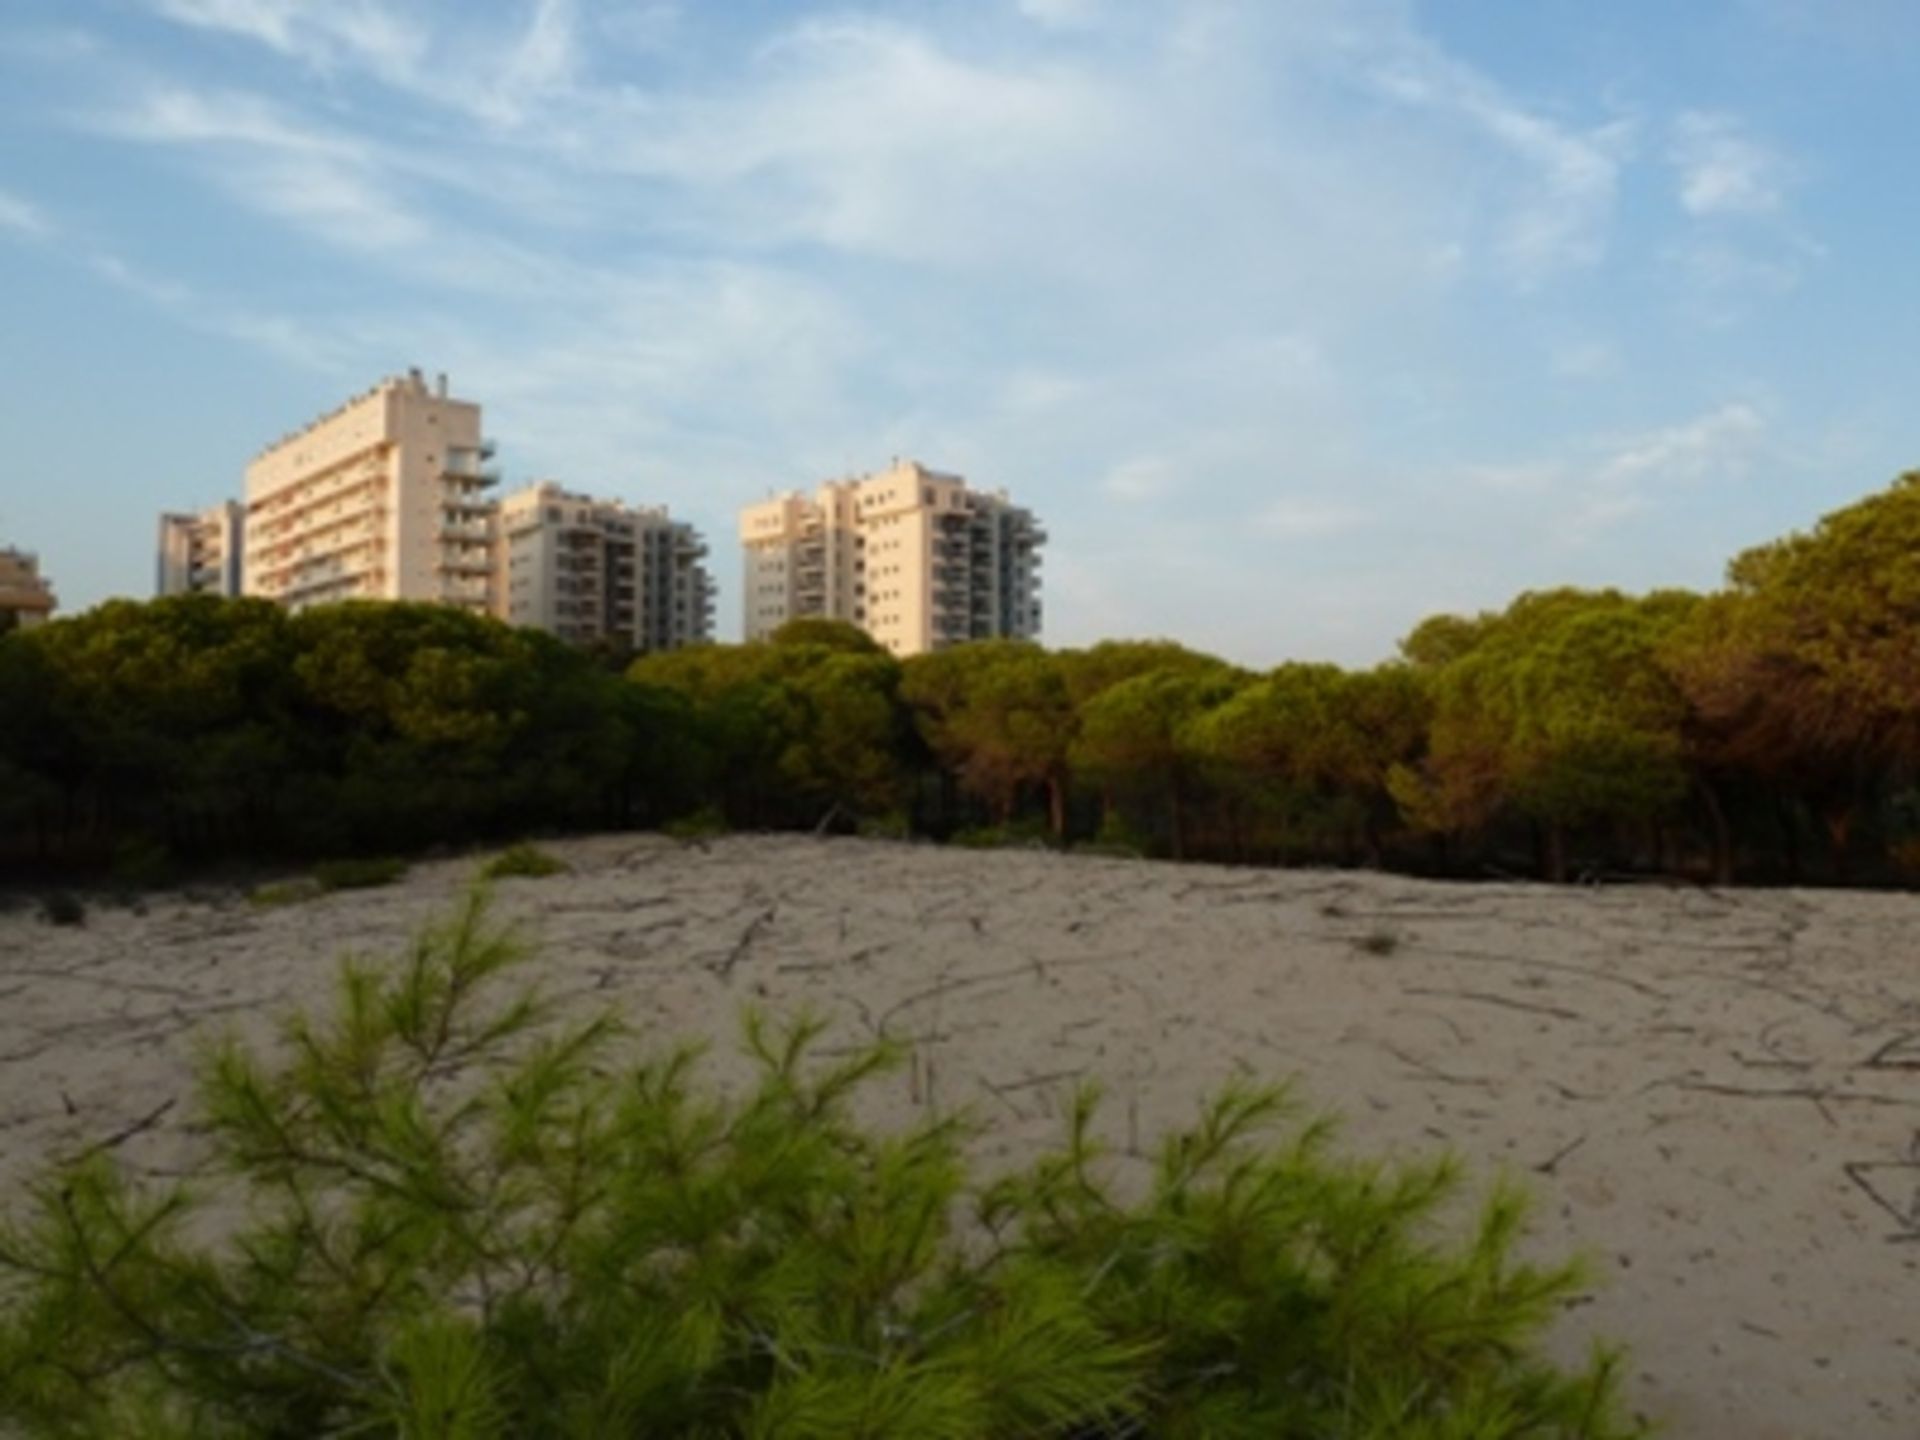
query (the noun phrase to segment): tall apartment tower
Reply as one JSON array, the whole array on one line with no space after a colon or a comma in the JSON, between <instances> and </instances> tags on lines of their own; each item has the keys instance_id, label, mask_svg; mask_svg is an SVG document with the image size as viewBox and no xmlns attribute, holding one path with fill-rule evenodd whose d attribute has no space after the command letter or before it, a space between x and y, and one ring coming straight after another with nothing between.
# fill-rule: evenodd
<instances>
[{"instance_id":1,"label":"tall apartment tower","mask_svg":"<svg viewBox=\"0 0 1920 1440\"><path fill-rule=\"evenodd\" d=\"M0 633L15 628L26 629L44 623L57 605L49 582L40 574L37 557L33 553L0 546Z\"/></svg>"},{"instance_id":2,"label":"tall apartment tower","mask_svg":"<svg viewBox=\"0 0 1920 1440\"><path fill-rule=\"evenodd\" d=\"M245 593L274 599L296 610L328 601L356 598L439 602L481 613L491 613L496 506L482 494L499 477L487 464L493 449L482 437L479 405L449 397L444 374L432 389L415 369L404 377L388 379L258 455L246 469Z\"/></svg>"},{"instance_id":3,"label":"tall apartment tower","mask_svg":"<svg viewBox=\"0 0 1920 1440\"><path fill-rule=\"evenodd\" d=\"M707 546L690 524L673 521L664 508L634 507L573 492L544 481L501 498L494 613L509 623L543 629L573 643L610 642L638 651L671 649L712 639L713 589L705 564Z\"/></svg>"},{"instance_id":4,"label":"tall apartment tower","mask_svg":"<svg viewBox=\"0 0 1920 1440\"><path fill-rule=\"evenodd\" d=\"M747 508L740 513L746 639L761 639L790 619L811 616L852 621L897 656L920 654L978 638L1037 638L1041 627L1038 565L1046 535L1031 513L1013 504L1004 491L989 493L969 488L960 477L898 460L890 469L868 476L823 484L811 498L792 492Z\"/></svg>"},{"instance_id":5,"label":"tall apartment tower","mask_svg":"<svg viewBox=\"0 0 1920 1440\"><path fill-rule=\"evenodd\" d=\"M244 542L244 509L238 502L228 501L196 514L167 512L160 516L156 592L160 596L193 593L207 593L229 597L242 594Z\"/></svg>"}]
</instances>

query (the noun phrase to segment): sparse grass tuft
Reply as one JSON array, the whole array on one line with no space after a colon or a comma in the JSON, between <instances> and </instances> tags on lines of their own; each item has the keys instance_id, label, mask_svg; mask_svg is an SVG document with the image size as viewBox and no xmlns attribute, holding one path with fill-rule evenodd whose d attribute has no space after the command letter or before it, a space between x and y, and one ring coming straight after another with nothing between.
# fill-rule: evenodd
<instances>
[{"instance_id":1,"label":"sparse grass tuft","mask_svg":"<svg viewBox=\"0 0 1920 1440\"><path fill-rule=\"evenodd\" d=\"M316 898L325 892L319 882L311 877L303 877L292 880L262 884L253 888L248 894L249 903L261 908L271 908L300 903Z\"/></svg>"},{"instance_id":2,"label":"sparse grass tuft","mask_svg":"<svg viewBox=\"0 0 1920 1440\"><path fill-rule=\"evenodd\" d=\"M1396 932L1383 928L1376 928L1356 938L1354 942L1355 948L1367 954L1378 956L1392 955L1401 947L1401 938Z\"/></svg>"},{"instance_id":3,"label":"sparse grass tuft","mask_svg":"<svg viewBox=\"0 0 1920 1440\"><path fill-rule=\"evenodd\" d=\"M519 843L489 860L481 871L482 877L489 880L505 878L544 878L567 872L570 868L565 862L530 843Z\"/></svg>"},{"instance_id":4,"label":"sparse grass tuft","mask_svg":"<svg viewBox=\"0 0 1920 1440\"><path fill-rule=\"evenodd\" d=\"M729 833L730 827L724 815L717 807L707 806L686 815L667 822L660 827L662 833L672 838L685 841L698 841L717 837Z\"/></svg>"}]
</instances>

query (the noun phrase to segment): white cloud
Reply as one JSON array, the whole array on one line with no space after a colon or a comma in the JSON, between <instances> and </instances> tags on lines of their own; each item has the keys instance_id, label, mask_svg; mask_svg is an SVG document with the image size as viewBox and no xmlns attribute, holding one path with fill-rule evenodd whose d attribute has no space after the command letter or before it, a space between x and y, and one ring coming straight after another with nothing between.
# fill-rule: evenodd
<instances>
[{"instance_id":1,"label":"white cloud","mask_svg":"<svg viewBox=\"0 0 1920 1440\"><path fill-rule=\"evenodd\" d=\"M200 94L180 89L162 89L101 122L109 132L143 143L211 148L218 152L214 171L220 183L243 204L289 222L343 248L358 251L393 251L422 241L428 226L386 183L375 155L360 142L308 126L257 97L241 93Z\"/></svg>"},{"instance_id":2,"label":"white cloud","mask_svg":"<svg viewBox=\"0 0 1920 1440\"><path fill-rule=\"evenodd\" d=\"M1129 501L1143 501L1158 498L1176 489L1182 477L1180 467L1162 457L1146 456L1127 460L1112 468L1101 481L1101 488L1114 498Z\"/></svg>"},{"instance_id":3,"label":"white cloud","mask_svg":"<svg viewBox=\"0 0 1920 1440\"><path fill-rule=\"evenodd\" d=\"M426 50L426 35L419 26L376 0L151 0L154 9L163 17L183 25L240 36L324 70L345 63L363 64L392 79L411 74Z\"/></svg>"},{"instance_id":4,"label":"white cloud","mask_svg":"<svg viewBox=\"0 0 1920 1440\"><path fill-rule=\"evenodd\" d=\"M1610 342L1602 340L1579 340L1554 347L1550 359L1552 372L1559 377L1572 380L1592 380L1605 378L1618 373L1620 365L1617 347Z\"/></svg>"},{"instance_id":5,"label":"white cloud","mask_svg":"<svg viewBox=\"0 0 1920 1440\"><path fill-rule=\"evenodd\" d=\"M1102 0L1016 0L1017 10L1026 17L1044 26L1055 28L1078 28L1093 24L1099 17L1103 7Z\"/></svg>"},{"instance_id":6,"label":"white cloud","mask_svg":"<svg viewBox=\"0 0 1920 1440\"><path fill-rule=\"evenodd\" d=\"M55 232L54 224L37 205L16 194L0 188L0 230L10 231L29 239L40 240L51 238Z\"/></svg>"},{"instance_id":7,"label":"white cloud","mask_svg":"<svg viewBox=\"0 0 1920 1440\"><path fill-rule=\"evenodd\" d=\"M1507 214L1497 243L1514 279L1523 285L1534 285L1562 270L1593 265L1605 254L1614 213L1621 169L1632 150L1635 126L1620 118L1587 130L1577 129L1521 103L1483 75L1409 31L1376 44L1361 59L1369 79L1382 94L1402 104L1431 111L1460 122L1522 164L1525 176L1506 203Z\"/></svg>"},{"instance_id":8,"label":"white cloud","mask_svg":"<svg viewBox=\"0 0 1920 1440\"><path fill-rule=\"evenodd\" d=\"M1262 508L1255 518L1255 526L1264 535L1282 540L1302 540L1326 537L1351 530L1366 522L1371 517L1366 509L1350 504L1305 497L1287 497L1272 502Z\"/></svg>"},{"instance_id":9,"label":"white cloud","mask_svg":"<svg viewBox=\"0 0 1920 1440\"><path fill-rule=\"evenodd\" d=\"M1669 159L1677 173L1679 203L1688 213L1697 217L1768 214L1780 210L1792 172L1785 159L1753 138L1734 116L1691 110L1680 115L1674 123Z\"/></svg>"},{"instance_id":10,"label":"white cloud","mask_svg":"<svg viewBox=\"0 0 1920 1440\"><path fill-rule=\"evenodd\" d=\"M1758 412L1748 404L1734 401L1686 422L1656 430L1621 443L1597 470L1597 478L1608 487L1646 483L1673 484L1745 475L1767 426Z\"/></svg>"}]
</instances>

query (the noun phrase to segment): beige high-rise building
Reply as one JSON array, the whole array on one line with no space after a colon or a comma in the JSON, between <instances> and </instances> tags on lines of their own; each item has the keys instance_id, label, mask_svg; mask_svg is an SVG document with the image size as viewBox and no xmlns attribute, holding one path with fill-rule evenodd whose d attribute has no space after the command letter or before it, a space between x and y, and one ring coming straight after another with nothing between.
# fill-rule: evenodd
<instances>
[{"instance_id":1,"label":"beige high-rise building","mask_svg":"<svg viewBox=\"0 0 1920 1440\"><path fill-rule=\"evenodd\" d=\"M492 445L482 438L480 406L449 397L444 374L432 389L416 369L404 377L388 379L258 455L246 470L244 593L272 598L296 610L328 601L356 598L438 602L491 613L496 508L482 493L499 478L488 465Z\"/></svg>"},{"instance_id":2,"label":"beige high-rise building","mask_svg":"<svg viewBox=\"0 0 1920 1440\"><path fill-rule=\"evenodd\" d=\"M569 491L552 482L542 482L501 498L494 613L510 623L542 629L576 644L607 642L639 651L671 649L711 639L713 611L712 587L704 562L708 547L689 523L673 521L664 508L630 506Z\"/></svg>"},{"instance_id":3,"label":"beige high-rise building","mask_svg":"<svg viewBox=\"0 0 1920 1440\"><path fill-rule=\"evenodd\" d=\"M167 512L160 516L156 593L161 596L192 593L207 593L230 597L242 594L244 542L244 509L238 502L228 501L196 514Z\"/></svg>"},{"instance_id":4,"label":"beige high-rise building","mask_svg":"<svg viewBox=\"0 0 1920 1440\"><path fill-rule=\"evenodd\" d=\"M37 557L32 553L10 548L0 548L0 633L15 628L32 628L45 622L56 606L56 599L48 581L40 574Z\"/></svg>"},{"instance_id":5,"label":"beige high-rise building","mask_svg":"<svg viewBox=\"0 0 1920 1440\"><path fill-rule=\"evenodd\" d=\"M913 461L896 462L888 471L820 486L811 498L792 491L741 511L745 639L761 639L790 619L811 616L852 621L897 656L919 654L971 640L999 637L1038 638L1041 627L1038 562L1046 535L1031 513L1013 504L1006 493L971 490L960 476L933 471Z\"/></svg>"}]
</instances>

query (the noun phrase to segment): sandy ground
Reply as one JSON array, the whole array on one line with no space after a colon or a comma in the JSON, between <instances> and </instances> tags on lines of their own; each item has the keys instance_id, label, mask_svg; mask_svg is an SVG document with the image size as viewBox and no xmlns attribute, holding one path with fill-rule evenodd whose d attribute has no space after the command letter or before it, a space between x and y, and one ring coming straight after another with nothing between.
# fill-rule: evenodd
<instances>
[{"instance_id":1,"label":"sandy ground","mask_svg":"<svg viewBox=\"0 0 1920 1440\"><path fill-rule=\"evenodd\" d=\"M1596 1296L1563 1318L1555 1346L1574 1355L1594 1333L1632 1345L1632 1403L1676 1435L1772 1440L1920 1435L1920 972L1915 953L1920 897L1836 892L1446 885L1338 871L1275 872L795 838L740 838L697 847L641 835L556 843L573 876L502 884L498 903L543 944L540 964L554 990L620 1004L634 1020L730 1040L744 1001L824 1009L854 1038L880 1028L919 1040L920 1063L896 1081L898 1107L970 1105L993 1123L987 1151L1015 1157L1059 1134L1059 1102L1078 1076L1103 1079L1116 1140L1149 1142L1236 1068L1301 1077L1311 1099L1344 1113L1354 1146L1404 1152L1446 1144L1532 1184L1543 1251L1586 1250L1603 1274ZM135 1166L171 1171L186 1162L190 1036L209 1022L259 1027L291 998L326 994L340 951L387 952L460 893L477 866L466 859L419 866L402 886L261 911L236 898L154 901L143 914L98 907L84 929L54 929L26 910L0 916L0 1194L39 1165L170 1110L116 1147Z\"/></svg>"}]
</instances>

